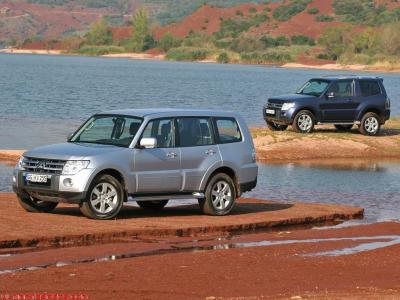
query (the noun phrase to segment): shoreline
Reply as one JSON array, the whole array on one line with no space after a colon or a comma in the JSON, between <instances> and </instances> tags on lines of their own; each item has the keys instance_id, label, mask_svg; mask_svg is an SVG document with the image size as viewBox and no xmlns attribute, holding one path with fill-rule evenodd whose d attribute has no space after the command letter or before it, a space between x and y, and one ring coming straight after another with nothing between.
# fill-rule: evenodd
<instances>
[{"instance_id":1,"label":"shoreline","mask_svg":"<svg viewBox=\"0 0 400 300\"><path fill-rule=\"evenodd\" d=\"M339 168L348 165L353 165L354 167L367 168L368 163L375 161L390 160L400 160L400 120L390 120L382 129L380 135L373 137L361 135L355 127L350 132L338 132L333 128L326 126L319 126L313 133L305 135L296 133L289 129L285 131L271 131L265 127L249 127L251 132L256 150L257 157L257 161L261 163L280 164L292 163L302 165L330 166L337 165ZM25 150L14 150L0 149L0 163L11 166L15 166L19 158Z\"/></svg>"},{"instance_id":2,"label":"shoreline","mask_svg":"<svg viewBox=\"0 0 400 300\"><path fill-rule=\"evenodd\" d=\"M273 64L275 66L286 69L303 69L348 71L371 72L394 73L400 73L400 67L393 67L393 69L389 66L379 66L358 64L344 65L336 63L334 64L325 64L319 65L303 64L299 62L289 62L279 65ZM21 49L7 48L5 49L0 49L0 53L11 54L32 54L36 55L69 56L86 56L80 54L68 53L61 50L28 49ZM105 54L96 56L94 57L117 58L121 58L138 60L168 61L165 54L160 54L156 55L147 53L127 53ZM206 63L219 63L214 59L205 59L207 60L191 61L189 62ZM250 64L250 65L269 66L272 64ZM227 63L230 64L241 64L239 63Z\"/></svg>"}]
</instances>

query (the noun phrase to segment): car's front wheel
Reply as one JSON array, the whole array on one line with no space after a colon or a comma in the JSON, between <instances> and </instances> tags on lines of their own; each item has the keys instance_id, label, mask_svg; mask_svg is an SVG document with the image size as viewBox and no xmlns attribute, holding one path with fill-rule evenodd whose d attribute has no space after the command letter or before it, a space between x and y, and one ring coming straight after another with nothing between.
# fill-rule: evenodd
<instances>
[{"instance_id":1,"label":"car's front wheel","mask_svg":"<svg viewBox=\"0 0 400 300\"><path fill-rule=\"evenodd\" d=\"M43 201L27 196L18 196L18 199L19 203L25 210L29 212L40 213L48 213L54 210L58 204L57 202L51 202Z\"/></svg>"},{"instance_id":2,"label":"car's front wheel","mask_svg":"<svg viewBox=\"0 0 400 300\"><path fill-rule=\"evenodd\" d=\"M112 176L108 175L104 175L95 179L88 191L87 200L81 204L80 209L83 215L93 219L97 219L104 220L111 219L117 216L123 204L124 198L124 192L123 188L121 184L117 179Z\"/></svg>"},{"instance_id":3,"label":"car's front wheel","mask_svg":"<svg viewBox=\"0 0 400 300\"><path fill-rule=\"evenodd\" d=\"M368 113L367 113L362 117L359 129L361 133L365 135L374 136L378 134L380 130L381 125L380 124L380 120L379 116L376 113L370 112Z\"/></svg>"},{"instance_id":4,"label":"car's front wheel","mask_svg":"<svg viewBox=\"0 0 400 300\"><path fill-rule=\"evenodd\" d=\"M283 125L277 124L271 121L266 121L267 125L268 128L273 131L285 131L288 127L288 125Z\"/></svg>"},{"instance_id":5,"label":"car's front wheel","mask_svg":"<svg viewBox=\"0 0 400 300\"><path fill-rule=\"evenodd\" d=\"M148 210L160 210L164 208L167 204L170 201L166 200L160 200L156 201L137 201L137 204L142 208Z\"/></svg>"},{"instance_id":6,"label":"car's front wheel","mask_svg":"<svg viewBox=\"0 0 400 300\"><path fill-rule=\"evenodd\" d=\"M204 214L218 216L226 215L233 209L236 198L236 191L234 183L231 177L224 173L218 173L211 178L207 185L204 199L199 199L199 204Z\"/></svg>"},{"instance_id":7,"label":"car's front wheel","mask_svg":"<svg viewBox=\"0 0 400 300\"><path fill-rule=\"evenodd\" d=\"M292 126L294 130L295 131L299 133L310 133L313 131L315 124L315 120L314 116L310 111L306 110L300 110L296 115L293 122Z\"/></svg>"}]
</instances>

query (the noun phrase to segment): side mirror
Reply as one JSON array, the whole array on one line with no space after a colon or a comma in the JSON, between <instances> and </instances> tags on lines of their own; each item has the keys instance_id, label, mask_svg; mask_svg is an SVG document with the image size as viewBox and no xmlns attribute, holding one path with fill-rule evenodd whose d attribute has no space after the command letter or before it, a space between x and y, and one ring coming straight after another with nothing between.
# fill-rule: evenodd
<instances>
[{"instance_id":1,"label":"side mirror","mask_svg":"<svg viewBox=\"0 0 400 300\"><path fill-rule=\"evenodd\" d=\"M326 94L326 97L329 99L333 99L335 97L335 93L334 92L330 92Z\"/></svg>"},{"instance_id":2,"label":"side mirror","mask_svg":"<svg viewBox=\"0 0 400 300\"><path fill-rule=\"evenodd\" d=\"M143 148L148 149L152 149L157 147L157 140L154 138L142 138L140 141L140 147Z\"/></svg>"}]
</instances>

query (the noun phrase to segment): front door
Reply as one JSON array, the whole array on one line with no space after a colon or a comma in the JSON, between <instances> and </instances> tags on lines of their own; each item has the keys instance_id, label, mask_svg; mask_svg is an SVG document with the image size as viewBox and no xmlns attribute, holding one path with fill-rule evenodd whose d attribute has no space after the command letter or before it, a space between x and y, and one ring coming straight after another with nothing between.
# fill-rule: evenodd
<instances>
[{"instance_id":1,"label":"front door","mask_svg":"<svg viewBox=\"0 0 400 300\"><path fill-rule=\"evenodd\" d=\"M134 160L134 171L136 175L136 192L146 194L174 193L179 192L182 188L182 176L180 160L181 156L180 148L175 147L174 121L171 117L166 119L157 119L150 121L143 132L142 137L147 138L151 137L157 139L157 146L153 149L135 149Z\"/></svg>"},{"instance_id":2,"label":"front door","mask_svg":"<svg viewBox=\"0 0 400 300\"><path fill-rule=\"evenodd\" d=\"M355 112L358 105L355 100L354 95L354 80L341 80L333 82L326 92L326 96L320 99L320 108L322 112L322 122L352 122L355 116Z\"/></svg>"},{"instance_id":3,"label":"front door","mask_svg":"<svg viewBox=\"0 0 400 300\"><path fill-rule=\"evenodd\" d=\"M182 170L184 178L184 191L192 192L193 191L198 191L202 180L208 169L215 164L220 162L221 159L218 147L215 143L210 118L204 117L183 117L176 120L177 128L178 144L181 150L181 158Z\"/></svg>"}]
</instances>

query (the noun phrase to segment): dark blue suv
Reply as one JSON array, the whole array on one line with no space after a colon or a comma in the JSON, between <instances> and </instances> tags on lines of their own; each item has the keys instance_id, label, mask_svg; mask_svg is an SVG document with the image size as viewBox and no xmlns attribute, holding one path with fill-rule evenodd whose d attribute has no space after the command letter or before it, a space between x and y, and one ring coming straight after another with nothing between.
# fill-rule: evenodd
<instances>
[{"instance_id":1,"label":"dark blue suv","mask_svg":"<svg viewBox=\"0 0 400 300\"><path fill-rule=\"evenodd\" d=\"M332 124L339 130L343 131L350 130L354 125L358 125L360 132L366 135L378 135L381 126L390 118L390 102L383 85L383 79L376 77L346 76L330 76L328 77L314 78L305 83L295 94L284 95L275 97L269 99L263 110L264 119L271 130L279 131L286 130L288 125L292 125L293 129L297 132L304 133L309 133L313 131L315 125L328 124Z\"/></svg>"}]
</instances>

